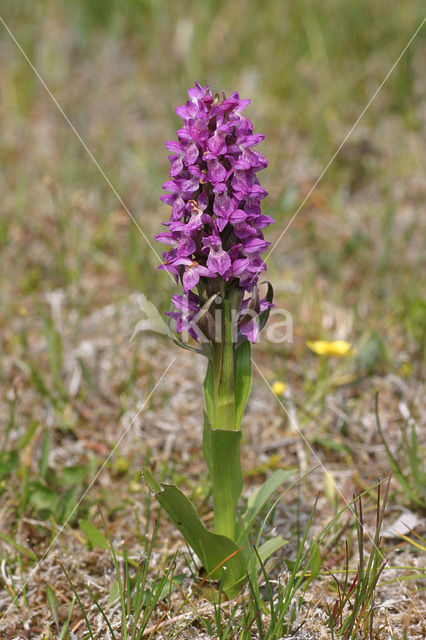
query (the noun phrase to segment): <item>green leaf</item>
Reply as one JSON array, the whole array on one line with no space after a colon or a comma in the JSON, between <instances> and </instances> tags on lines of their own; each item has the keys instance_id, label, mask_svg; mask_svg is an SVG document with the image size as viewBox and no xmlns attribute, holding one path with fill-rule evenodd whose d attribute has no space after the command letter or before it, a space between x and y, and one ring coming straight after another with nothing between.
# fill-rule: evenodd
<instances>
[{"instance_id":1,"label":"green leaf","mask_svg":"<svg viewBox=\"0 0 426 640\"><path fill-rule=\"evenodd\" d=\"M56 409L59 409L60 404L57 398L48 388L39 372L36 367L31 364L30 365L26 362L19 360L19 365L22 370L30 376L32 386L34 386L40 394L44 397L48 398L52 404Z\"/></svg>"},{"instance_id":2,"label":"green leaf","mask_svg":"<svg viewBox=\"0 0 426 640\"><path fill-rule=\"evenodd\" d=\"M61 481L65 486L69 486L78 484L82 483L87 475L88 471L87 466L83 465L73 465L63 468L61 475Z\"/></svg>"},{"instance_id":3,"label":"green leaf","mask_svg":"<svg viewBox=\"0 0 426 640\"><path fill-rule=\"evenodd\" d=\"M284 539L280 536L276 536L268 540L259 547L258 552L261 561L264 562L274 553L288 542L288 541Z\"/></svg>"},{"instance_id":4,"label":"green leaf","mask_svg":"<svg viewBox=\"0 0 426 640\"><path fill-rule=\"evenodd\" d=\"M235 376L235 418L236 428L239 429L248 399L250 394L252 381L251 344L249 340L244 340L235 350L236 369Z\"/></svg>"},{"instance_id":5,"label":"green leaf","mask_svg":"<svg viewBox=\"0 0 426 640\"><path fill-rule=\"evenodd\" d=\"M180 575L173 576L173 580L166 580L164 584L158 594L156 594L158 601L162 600L170 595L176 588L182 584L187 574L178 574ZM147 604L149 602L149 598L152 597L154 586L145 592L145 596L144 600Z\"/></svg>"},{"instance_id":6,"label":"green leaf","mask_svg":"<svg viewBox=\"0 0 426 640\"><path fill-rule=\"evenodd\" d=\"M120 596L120 591L119 584L116 580L112 585L110 589L107 601L107 604L110 605L116 601L117 601Z\"/></svg>"},{"instance_id":7,"label":"green leaf","mask_svg":"<svg viewBox=\"0 0 426 640\"><path fill-rule=\"evenodd\" d=\"M203 385L205 408L208 418L209 416L210 423L214 421L215 412L213 384L212 365L209 359Z\"/></svg>"},{"instance_id":8,"label":"green leaf","mask_svg":"<svg viewBox=\"0 0 426 640\"><path fill-rule=\"evenodd\" d=\"M225 299L222 304L222 339L218 342L212 342L208 367L204 386L207 393L206 408L210 422L213 428L224 429L236 429L235 406L235 344L233 340L232 313L229 300Z\"/></svg>"},{"instance_id":9,"label":"green leaf","mask_svg":"<svg viewBox=\"0 0 426 640\"><path fill-rule=\"evenodd\" d=\"M46 341L48 357L51 371L55 385L56 390L60 397L66 397L67 393L63 385L61 372L63 363L62 340L62 336L55 327L51 318L45 318L44 327L44 333Z\"/></svg>"},{"instance_id":10,"label":"green leaf","mask_svg":"<svg viewBox=\"0 0 426 640\"><path fill-rule=\"evenodd\" d=\"M103 549L109 549L109 545L107 540L103 534L90 522L86 520L81 520L79 524L81 529L89 541L93 546L99 547Z\"/></svg>"},{"instance_id":11,"label":"green leaf","mask_svg":"<svg viewBox=\"0 0 426 640\"><path fill-rule=\"evenodd\" d=\"M39 424L36 420L32 420L26 430L19 442L18 447L21 450L25 448L30 442L33 436L39 425Z\"/></svg>"},{"instance_id":12,"label":"green leaf","mask_svg":"<svg viewBox=\"0 0 426 640\"><path fill-rule=\"evenodd\" d=\"M68 634L69 628L75 602L75 597L74 595L69 609L67 619L61 630L59 637L59 640L65 640Z\"/></svg>"},{"instance_id":13,"label":"green leaf","mask_svg":"<svg viewBox=\"0 0 426 640\"><path fill-rule=\"evenodd\" d=\"M414 484L416 489L421 497L425 493L426 477L426 466L419 463L422 461L421 454L421 449L419 449L415 424L414 421L411 425L411 446L407 446L410 466L412 472Z\"/></svg>"},{"instance_id":14,"label":"green leaf","mask_svg":"<svg viewBox=\"0 0 426 640\"><path fill-rule=\"evenodd\" d=\"M270 311L270 309L267 309L260 314L259 319L259 331L261 331L264 327L269 317ZM272 303L273 299L274 291L273 293L273 288L270 282L266 281L265 282L267 285L267 293L265 297L267 302ZM259 284L264 284L263 282Z\"/></svg>"},{"instance_id":15,"label":"green leaf","mask_svg":"<svg viewBox=\"0 0 426 640\"><path fill-rule=\"evenodd\" d=\"M213 428L221 428L225 426L230 429L239 429L251 388L252 380L251 343L245 339L237 345L232 343L232 324L225 311L225 329L227 341L222 345L214 345L212 349L212 357L209 361L203 385L206 411ZM229 415L233 414L232 421L230 418L227 425L219 406L220 402L233 408ZM215 390L215 375L218 388ZM225 389L229 392L226 398Z\"/></svg>"},{"instance_id":16,"label":"green leaf","mask_svg":"<svg viewBox=\"0 0 426 640\"><path fill-rule=\"evenodd\" d=\"M376 402L375 406L376 420L378 431L384 445L388 459L388 461L392 471L396 477L402 488L413 502L418 505L424 507L424 501L417 494L411 485L408 479L402 470L398 462L391 451L384 434L382 428L379 414L378 401L378 394L376 394Z\"/></svg>"},{"instance_id":17,"label":"green leaf","mask_svg":"<svg viewBox=\"0 0 426 640\"><path fill-rule=\"evenodd\" d=\"M79 495L81 490L79 486L73 485L62 495L56 513L56 520L62 523L69 520L74 520L77 514L78 510Z\"/></svg>"},{"instance_id":18,"label":"green leaf","mask_svg":"<svg viewBox=\"0 0 426 640\"><path fill-rule=\"evenodd\" d=\"M367 375L373 374L376 369L384 359L385 353L385 348L383 340L380 334L376 331L372 331L369 337L358 347L357 358L360 365L366 371Z\"/></svg>"},{"instance_id":19,"label":"green leaf","mask_svg":"<svg viewBox=\"0 0 426 640\"><path fill-rule=\"evenodd\" d=\"M240 590L245 581L248 550L240 548L230 539L225 536L213 533L206 529L188 498L178 489L172 486L163 484L160 492L155 496L184 537L186 541L200 559L211 580L221 580L223 590L229 599L234 597Z\"/></svg>"},{"instance_id":20,"label":"green leaf","mask_svg":"<svg viewBox=\"0 0 426 640\"><path fill-rule=\"evenodd\" d=\"M28 557L35 561L39 560L38 559L35 553L30 549L21 545L12 537L6 534L0 530L0 538L10 545L18 551L23 555Z\"/></svg>"},{"instance_id":21,"label":"green leaf","mask_svg":"<svg viewBox=\"0 0 426 640\"><path fill-rule=\"evenodd\" d=\"M310 581L314 579L319 575L321 567L322 562L320 550L318 543L314 541L311 546L310 555L310 568L311 570Z\"/></svg>"},{"instance_id":22,"label":"green leaf","mask_svg":"<svg viewBox=\"0 0 426 640\"><path fill-rule=\"evenodd\" d=\"M21 478L21 485L20 489L21 497L21 508L24 510L28 504L30 492L30 469L28 465L23 465L20 472Z\"/></svg>"},{"instance_id":23,"label":"green leaf","mask_svg":"<svg viewBox=\"0 0 426 640\"><path fill-rule=\"evenodd\" d=\"M50 585L46 585L46 597L53 619L55 626L59 632L59 613L57 600L54 592Z\"/></svg>"},{"instance_id":24,"label":"green leaf","mask_svg":"<svg viewBox=\"0 0 426 640\"><path fill-rule=\"evenodd\" d=\"M218 424L212 426L222 429L236 428L235 415L235 348L233 332L233 320L231 310L230 301L225 298L223 301L224 331L221 348L222 352L222 357L220 375L220 392L216 400L221 408L220 415L223 417ZM213 377L217 372L213 370Z\"/></svg>"},{"instance_id":25,"label":"green leaf","mask_svg":"<svg viewBox=\"0 0 426 640\"><path fill-rule=\"evenodd\" d=\"M76 359L79 365L81 370L82 376L87 386L88 390L93 393L97 392L96 384L94 383L92 375L89 369L81 357L77 357Z\"/></svg>"},{"instance_id":26,"label":"green leaf","mask_svg":"<svg viewBox=\"0 0 426 640\"><path fill-rule=\"evenodd\" d=\"M206 413L204 419L203 444L203 453L207 463L210 475L213 491L215 532L226 536L235 540L235 535L237 504L241 494L243 485L240 456L241 431L211 429Z\"/></svg>"},{"instance_id":27,"label":"green leaf","mask_svg":"<svg viewBox=\"0 0 426 640\"><path fill-rule=\"evenodd\" d=\"M46 510L54 514L59 501L59 496L55 491L40 483L34 482L30 485L29 496L29 503L35 510Z\"/></svg>"},{"instance_id":28,"label":"green leaf","mask_svg":"<svg viewBox=\"0 0 426 640\"><path fill-rule=\"evenodd\" d=\"M345 443L329 438L317 434L312 437L312 442L318 444L326 449L337 451L345 452L352 456L355 454Z\"/></svg>"},{"instance_id":29,"label":"green leaf","mask_svg":"<svg viewBox=\"0 0 426 640\"><path fill-rule=\"evenodd\" d=\"M8 477L14 470L18 468L19 464L19 458L18 453L15 449L7 451L0 452L0 480Z\"/></svg>"},{"instance_id":30,"label":"green leaf","mask_svg":"<svg viewBox=\"0 0 426 640\"><path fill-rule=\"evenodd\" d=\"M41 455L39 465L39 471L41 478L45 478L48 466L48 459L50 447L50 439L49 430L45 428L44 432L41 450Z\"/></svg>"},{"instance_id":31,"label":"green leaf","mask_svg":"<svg viewBox=\"0 0 426 640\"><path fill-rule=\"evenodd\" d=\"M242 517L242 520L245 530L249 532L257 516L267 502L270 497L276 489L296 473L295 469L284 470L282 469L278 469L270 475L263 485L250 495L247 506L247 510Z\"/></svg>"},{"instance_id":32,"label":"green leaf","mask_svg":"<svg viewBox=\"0 0 426 640\"><path fill-rule=\"evenodd\" d=\"M155 494L159 493L162 489L161 486L154 478L147 468L143 468L143 473L144 479L150 490Z\"/></svg>"}]
</instances>

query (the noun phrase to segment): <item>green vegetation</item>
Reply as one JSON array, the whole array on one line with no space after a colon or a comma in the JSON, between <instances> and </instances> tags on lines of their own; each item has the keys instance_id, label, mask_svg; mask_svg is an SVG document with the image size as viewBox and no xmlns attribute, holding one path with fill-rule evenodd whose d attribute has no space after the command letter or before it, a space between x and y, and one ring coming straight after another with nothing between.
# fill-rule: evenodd
<instances>
[{"instance_id":1,"label":"green vegetation","mask_svg":"<svg viewBox=\"0 0 426 640\"><path fill-rule=\"evenodd\" d=\"M426 301L424 287L426 245L424 115L426 25L420 31L316 187L319 176L424 18L423 2L366 1L202 0L52 1L3 0L1 16L82 139L78 139L0 20L0 431L0 637L29 633L38 638L203 638L276 640L299 632L311 637L379 639L385 633L399 640L424 636L425 540L421 525L424 509ZM169 168L164 142L173 137L178 122L172 111L195 80L251 99L250 116L266 137L261 149L270 162L262 181L270 194L262 209L278 220L267 235L272 244L302 207L268 260L268 276L276 291L275 303L293 317L293 343L274 344L265 337L253 350L254 391L244 419L243 473L248 490L240 506L274 471L300 468L300 480L270 503L254 524L263 529L252 550L284 539L286 544L260 565L259 573L237 600L225 601L215 582L199 572L199 564L151 499L140 470L145 466L161 481L175 485L196 504L205 527L212 527L207 471L200 456L202 399L197 389L204 375L191 354L174 348L159 335L143 333L128 343L141 314L136 298L140 291L163 313L175 289L172 281L155 268L159 261L131 217L151 242L166 215L158 199ZM343 340L352 346L348 355L321 355L310 351L305 342ZM415 521L400 537L389 532L400 513ZM392 471L388 494L385 506L375 486ZM286 383L275 398L263 381Z\"/></svg>"}]
</instances>

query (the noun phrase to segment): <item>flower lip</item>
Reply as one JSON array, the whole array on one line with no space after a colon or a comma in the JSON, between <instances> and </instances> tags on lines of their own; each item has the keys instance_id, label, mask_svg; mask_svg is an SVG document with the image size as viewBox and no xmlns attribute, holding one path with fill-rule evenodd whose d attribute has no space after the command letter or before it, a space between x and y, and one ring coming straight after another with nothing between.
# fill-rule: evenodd
<instances>
[{"instance_id":1,"label":"flower lip","mask_svg":"<svg viewBox=\"0 0 426 640\"><path fill-rule=\"evenodd\" d=\"M252 238L246 242L244 249L244 254L253 254L257 253L258 254L264 252L271 243L264 240L260 238Z\"/></svg>"}]
</instances>

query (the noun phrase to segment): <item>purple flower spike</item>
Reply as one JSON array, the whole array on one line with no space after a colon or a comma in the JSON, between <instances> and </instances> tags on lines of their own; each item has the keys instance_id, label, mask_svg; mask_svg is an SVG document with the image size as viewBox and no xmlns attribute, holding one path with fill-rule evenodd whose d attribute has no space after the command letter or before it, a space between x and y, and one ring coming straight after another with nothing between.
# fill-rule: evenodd
<instances>
[{"instance_id":1,"label":"purple flower spike","mask_svg":"<svg viewBox=\"0 0 426 640\"><path fill-rule=\"evenodd\" d=\"M243 112L250 102L234 93L228 98L212 94L210 87L197 84L188 90L187 103L177 108L176 113L184 121L177 133L177 140L165 142L170 154L170 179L162 185L167 193L160 198L172 208L170 220L166 223L167 231L156 235L157 240L169 245L169 250L163 253L163 264L159 267L168 271L182 284L184 295L173 297L174 310L170 315L175 319L178 333L188 331L196 339L198 334L189 323L212 293L240 291L236 299L242 300L240 312L247 304L245 293L250 295L256 286L259 274L267 268L260 256L270 244L264 240L262 230L274 221L271 217L261 213L260 201L268 194L260 185L256 174L267 166L267 161L256 148L265 136L253 132L253 125ZM240 325L240 334L252 342L258 339L258 327L254 318Z\"/></svg>"}]
</instances>

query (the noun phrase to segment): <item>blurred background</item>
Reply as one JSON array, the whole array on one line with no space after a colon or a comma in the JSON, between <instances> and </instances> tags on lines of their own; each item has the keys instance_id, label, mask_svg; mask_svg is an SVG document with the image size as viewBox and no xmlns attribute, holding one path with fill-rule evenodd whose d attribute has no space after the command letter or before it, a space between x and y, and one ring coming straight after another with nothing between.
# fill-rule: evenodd
<instances>
[{"instance_id":1,"label":"blurred background","mask_svg":"<svg viewBox=\"0 0 426 640\"><path fill-rule=\"evenodd\" d=\"M278 220L268 239L279 235L422 20L422 2L361 1L354 3L277 0L213 0L172 2L165 0L90 0L29 2L2 0L3 19L150 240L170 213L158 200L169 166L163 141L175 137L178 120L173 109L185 101L187 88L196 81L228 94L236 90L253 101L248 113L258 131L267 135L261 149L271 163L261 178L270 195L263 208ZM2 313L15 315L21 305L32 307L28 299L55 288L70 287L69 299L80 311L87 305L100 305L139 289L160 305L167 305L169 279L155 270L156 258L7 32L1 24L0 99L1 134L0 220ZM418 306L423 282L418 271L425 238L424 203L425 34L422 29L273 254L271 270L278 269L281 278L309 291L339 304L355 306L363 318L374 324L370 304L381 327L390 309L410 325L417 322L410 310Z\"/></svg>"},{"instance_id":2,"label":"blurred background","mask_svg":"<svg viewBox=\"0 0 426 640\"><path fill-rule=\"evenodd\" d=\"M166 274L156 269L157 259L122 205L127 207L151 242L170 212L159 200L169 167L164 141L174 138L179 122L174 109L185 101L187 88L196 81L228 94L236 90L253 101L247 112L257 131L267 135L261 149L270 165L259 177L270 194L262 210L277 219L266 237L273 243L294 214L423 19L423 2L311 0L213 0L172 2L164 0L106 0L42 1L2 0L1 13L6 24L101 167L123 202L114 193L14 42L4 24L0 24L0 302L2 409L3 424L19 425L18 434L36 422L56 428L82 436L78 429L98 424L100 437L107 414L114 443L114 422L131 410L142 391L152 387L158 351L169 349L162 341L136 348L127 344L138 316L136 293L143 292L162 312L169 307L173 286ZM416 395L424 361L426 339L425 262L426 219L425 213L426 33L422 28L268 260L268 275L276 288L276 304L291 311L294 323L294 345L260 345L255 350L269 380L289 381L302 403L320 400L335 384L330 377L337 365L319 365L305 343L307 339L345 339L357 348L357 362L341 369L343 384L356 381L343 398L371 409L371 387L364 392L358 381L372 375L394 375ZM167 402L160 393L158 408Z\"/></svg>"}]
</instances>

